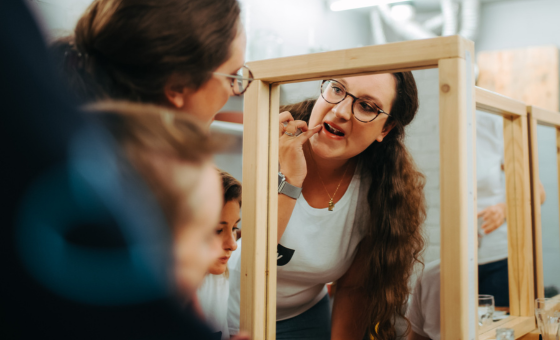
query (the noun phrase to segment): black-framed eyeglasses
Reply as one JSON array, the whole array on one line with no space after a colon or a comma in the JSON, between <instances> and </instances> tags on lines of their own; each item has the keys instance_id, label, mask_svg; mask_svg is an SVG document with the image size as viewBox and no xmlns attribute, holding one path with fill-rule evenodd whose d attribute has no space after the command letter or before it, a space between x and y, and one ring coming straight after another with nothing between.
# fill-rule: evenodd
<instances>
[{"instance_id":1,"label":"black-framed eyeglasses","mask_svg":"<svg viewBox=\"0 0 560 340\"><path fill-rule=\"evenodd\" d=\"M390 114L382 110L375 102L368 100L359 98L347 92L343 84L333 79L323 80L321 87L321 95L325 101L331 104L338 104L345 100L347 96L353 97L352 110L353 115L358 121L366 123L373 121L382 113L391 116Z\"/></svg>"},{"instance_id":2,"label":"black-framed eyeglasses","mask_svg":"<svg viewBox=\"0 0 560 340\"><path fill-rule=\"evenodd\" d=\"M251 71L246 65L242 66L237 75L228 74L216 72L213 72L214 75L224 76L231 79L230 85L235 96L239 96L246 92L246 91L253 80L253 75ZM248 77L243 76L248 74Z\"/></svg>"}]
</instances>

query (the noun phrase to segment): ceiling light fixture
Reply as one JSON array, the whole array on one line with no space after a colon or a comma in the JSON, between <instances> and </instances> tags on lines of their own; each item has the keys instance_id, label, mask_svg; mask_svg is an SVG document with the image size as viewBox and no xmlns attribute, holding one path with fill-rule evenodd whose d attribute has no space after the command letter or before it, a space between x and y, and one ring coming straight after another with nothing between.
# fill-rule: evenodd
<instances>
[{"instance_id":1,"label":"ceiling light fixture","mask_svg":"<svg viewBox=\"0 0 560 340\"><path fill-rule=\"evenodd\" d=\"M330 3L330 9L333 11L341 11L359 8L371 7L374 6L399 2L401 2L404 0L336 0Z\"/></svg>"}]
</instances>

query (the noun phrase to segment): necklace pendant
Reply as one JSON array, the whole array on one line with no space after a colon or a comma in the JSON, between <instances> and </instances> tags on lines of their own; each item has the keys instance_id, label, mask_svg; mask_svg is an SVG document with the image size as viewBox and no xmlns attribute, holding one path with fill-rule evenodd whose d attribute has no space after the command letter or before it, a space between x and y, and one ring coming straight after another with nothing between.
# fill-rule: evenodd
<instances>
[{"instance_id":1,"label":"necklace pendant","mask_svg":"<svg viewBox=\"0 0 560 340\"><path fill-rule=\"evenodd\" d=\"M331 200L329 202L328 210L331 211L333 211L334 207L334 203L332 197Z\"/></svg>"}]
</instances>

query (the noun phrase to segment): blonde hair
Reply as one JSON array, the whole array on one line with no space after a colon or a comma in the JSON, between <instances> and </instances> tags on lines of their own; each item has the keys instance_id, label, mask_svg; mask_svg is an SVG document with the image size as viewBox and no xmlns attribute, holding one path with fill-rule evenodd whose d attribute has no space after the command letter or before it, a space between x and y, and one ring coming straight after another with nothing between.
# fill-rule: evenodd
<instances>
[{"instance_id":1,"label":"blonde hair","mask_svg":"<svg viewBox=\"0 0 560 340\"><path fill-rule=\"evenodd\" d=\"M194 194L202 165L211 160L212 154L222 149L227 142L226 136L209 134L203 125L194 118L171 110L153 105L109 101L88 105L85 110L95 112L94 117L108 130L122 148L134 167L138 170L156 197L164 213L169 224L174 232L178 225L186 225L191 221L197 206L197 200Z\"/></svg>"}]
</instances>

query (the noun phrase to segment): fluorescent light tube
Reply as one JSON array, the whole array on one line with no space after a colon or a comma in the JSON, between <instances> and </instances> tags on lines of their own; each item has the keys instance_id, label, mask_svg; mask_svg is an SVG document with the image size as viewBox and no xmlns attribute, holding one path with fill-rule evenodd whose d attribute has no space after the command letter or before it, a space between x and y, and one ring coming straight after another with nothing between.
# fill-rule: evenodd
<instances>
[{"instance_id":1,"label":"fluorescent light tube","mask_svg":"<svg viewBox=\"0 0 560 340\"><path fill-rule=\"evenodd\" d=\"M368 7L377 6L377 5L393 3L397 2L401 2L404 0L335 0L330 5L330 9L333 11L340 11Z\"/></svg>"}]
</instances>

